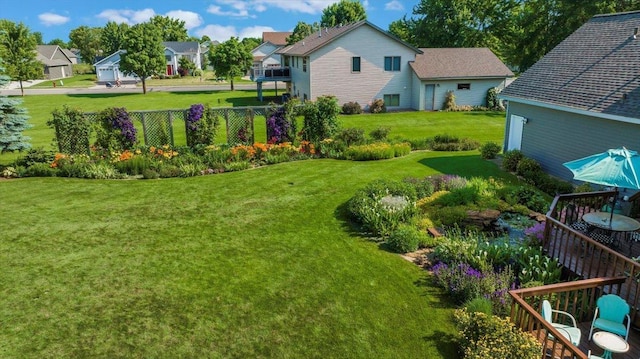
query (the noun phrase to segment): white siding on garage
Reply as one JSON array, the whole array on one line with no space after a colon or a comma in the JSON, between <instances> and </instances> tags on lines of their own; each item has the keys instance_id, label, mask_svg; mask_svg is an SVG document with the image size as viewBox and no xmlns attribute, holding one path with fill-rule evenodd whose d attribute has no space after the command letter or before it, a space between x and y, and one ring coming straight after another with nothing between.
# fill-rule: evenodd
<instances>
[{"instance_id":1,"label":"white siding on garage","mask_svg":"<svg viewBox=\"0 0 640 359\"><path fill-rule=\"evenodd\" d=\"M486 99L487 91L491 88L496 87L503 88L505 79L486 79L478 80L461 79L457 80L429 81L422 81L422 91L424 91L424 85L436 83L435 92L434 109L442 109L445 101L447 92L453 90L456 105L461 106L465 105L476 106L486 106ZM470 84L470 90L458 90L458 84ZM419 110L424 110L424 92L419 96L421 97Z\"/></svg>"},{"instance_id":2,"label":"white siding on garage","mask_svg":"<svg viewBox=\"0 0 640 359\"><path fill-rule=\"evenodd\" d=\"M352 101L357 102L365 109L374 99L382 99L385 94L398 94L400 98L400 108L411 108L412 101L411 70L408 62L414 60L416 52L393 39L368 26L361 26L338 39L312 53L308 70L311 74L311 82L313 86L310 90L310 100L323 95L335 95L340 105ZM385 56L401 56L401 62L400 71L384 71L384 60ZM352 72L352 57L361 57L361 72ZM297 71L293 77L296 82L296 86L301 86Z\"/></svg>"}]
</instances>

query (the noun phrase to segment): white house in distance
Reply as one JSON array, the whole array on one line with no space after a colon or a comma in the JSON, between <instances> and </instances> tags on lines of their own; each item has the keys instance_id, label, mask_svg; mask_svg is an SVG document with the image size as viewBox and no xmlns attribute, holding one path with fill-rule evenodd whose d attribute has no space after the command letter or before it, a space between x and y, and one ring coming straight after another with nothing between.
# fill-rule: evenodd
<instances>
[{"instance_id":1,"label":"white house in distance","mask_svg":"<svg viewBox=\"0 0 640 359\"><path fill-rule=\"evenodd\" d=\"M488 49L477 48L453 49L417 49L367 21L363 21L321 30L296 43L278 51L283 57L283 64L288 68L274 76L287 83L287 92L303 100L314 100L321 95L335 95L341 105L347 102L357 102L366 109L373 100L382 98L389 109L441 110L448 90L453 91L458 105L485 106L487 90L494 87L502 88L514 74ZM259 93L262 82L274 80L266 78L257 78Z\"/></svg>"},{"instance_id":2,"label":"white house in distance","mask_svg":"<svg viewBox=\"0 0 640 359\"><path fill-rule=\"evenodd\" d=\"M264 68L282 67L281 56L277 51L288 44L286 39L293 33L291 32L263 32L262 37L262 43L251 51L253 58L253 63L252 67L251 78L258 78L264 74Z\"/></svg>"},{"instance_id":3,"label":"white house in distance","mask_svg":"<svg viewBox=\"0 0 640 359\"><path fill-rule=\"evenodd\" d=\"M176 75L179 67L179 58L186 57L195 64L197 69L203 69L201 64L202 58L200 43L195 42L163 42L164 48L164 53L166 61L165 75L171 76ZM94 64L96 71L98 83L102 83L113 82L120 79L123 83L132 82L136 82L139 80L135 75L128 76L119 70L119 64L123 50L119 50Z\"/></svg>"}]
</instances>

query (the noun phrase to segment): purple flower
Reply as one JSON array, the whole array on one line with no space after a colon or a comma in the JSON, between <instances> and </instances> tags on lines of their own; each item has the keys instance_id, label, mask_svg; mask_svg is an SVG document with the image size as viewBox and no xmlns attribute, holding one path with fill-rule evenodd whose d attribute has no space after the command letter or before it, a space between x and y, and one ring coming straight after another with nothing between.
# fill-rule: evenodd
<instances>
[{"instance_id":1,"label":"purple flower","mask_svg":"<svg viewBox=\"0 0 640 359\"><path fill-rule=\"evenodd\" d=\"M191 106L187 115L187 128L191 131L197 131L198 127L197 122L202 118L204 111L204 105L200 104L195 104Z\"/></svg>"},{"instance_id":2,"label":"purple flower","mask_svg":"<svg viewBox=\"0 0 640 359\"><path fill-rule=\"evenodd\" d=\"M289 137L289 133L291 129L291 125L288 120L287 122L285 110L283 107L280 107L268 118L266 123L267 129L267 138L270 139L270 142L279 143L293 140Z\"/></svg>"},{"instance_id":3,"label":"purple flower","mask_svg":"<svg viewBox=\"0 0 640 359\"><path fill-rule=\"evenodd\" d=\"M121 141L124 148L128 149L132 148L136 141L136 135L137 131L125 108L114 108L115 113L115 117L111 118L111 124L113 128L120 131L122 137Z\"/></svg>"}]
</instances>

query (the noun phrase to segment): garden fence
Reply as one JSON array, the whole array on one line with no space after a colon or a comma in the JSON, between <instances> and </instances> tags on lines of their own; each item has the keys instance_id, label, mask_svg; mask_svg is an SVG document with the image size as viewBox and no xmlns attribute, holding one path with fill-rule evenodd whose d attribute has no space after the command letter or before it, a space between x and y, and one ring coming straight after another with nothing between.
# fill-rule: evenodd
<instances>
[{"instance_id":1,"label":"garden fence","mask_svg":"<svg viewBox=\"0 0 640 359\"><path fill-rule=\"evenodd\" d=\"M147 146L157 146L167 145L175 146L186 145L186 120L189 109L175 109L171 110L135 111L127 111L136 128L143 130L138 133L138 141L142 142ZM212 113L220 118L220 127L217 131L225 134L226 143L230 145L243 144L254 144L256 137L256 128L254 120L258 117L265 121L270 106L257 106L255 107L211 108ZM94 123L98 121L99 114L96 112L84 113L88 120ZM265 132L264 136L266 140L266 125L257 127Z\"/></svg>"}]
</instances>

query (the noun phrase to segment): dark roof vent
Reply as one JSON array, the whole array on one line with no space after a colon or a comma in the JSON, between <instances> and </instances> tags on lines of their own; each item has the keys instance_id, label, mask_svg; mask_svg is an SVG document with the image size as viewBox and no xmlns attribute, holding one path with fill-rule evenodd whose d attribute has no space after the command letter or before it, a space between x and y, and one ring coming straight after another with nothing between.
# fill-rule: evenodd
<instances>
[{"instance_id":1,"label":"dark roof vent","mask_svg":"<svg viewBox=\"0 0 640 359\"><path fill-rule=\"evenodd\" d=\"M634 30L633 38L636 39L639 31L639 29L637 26Z\"/></svg>"}]
</instances>

